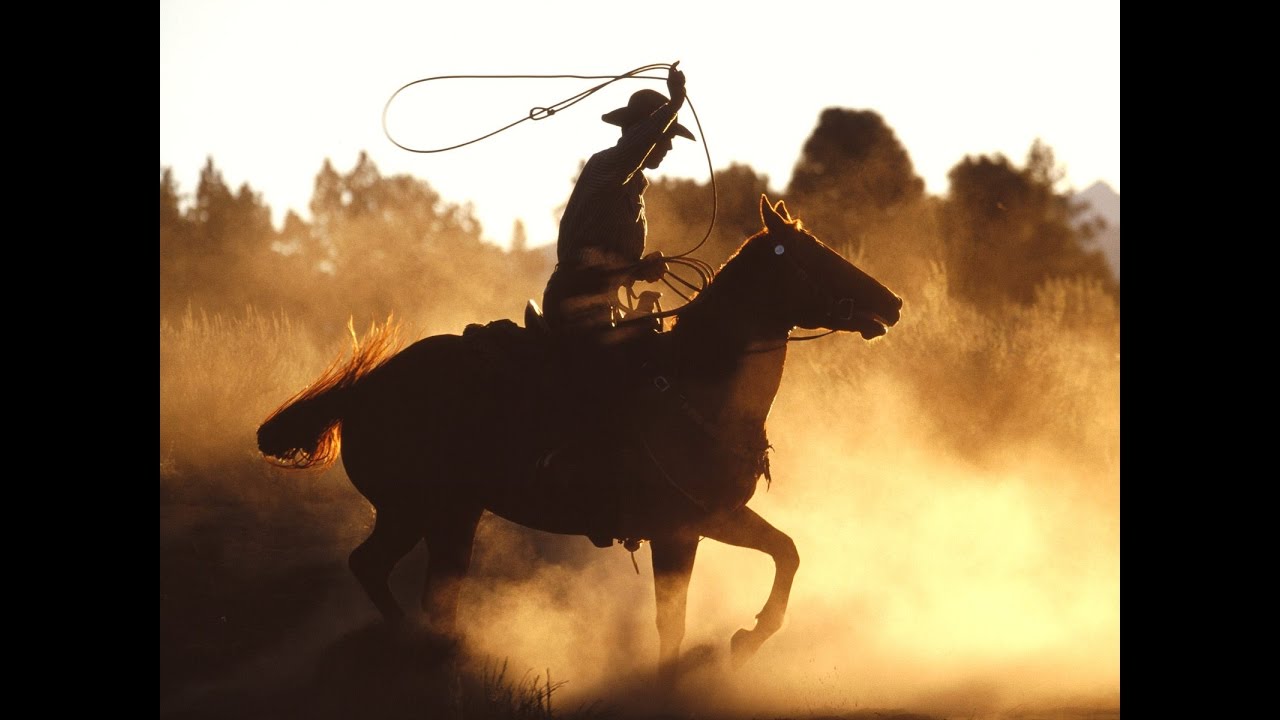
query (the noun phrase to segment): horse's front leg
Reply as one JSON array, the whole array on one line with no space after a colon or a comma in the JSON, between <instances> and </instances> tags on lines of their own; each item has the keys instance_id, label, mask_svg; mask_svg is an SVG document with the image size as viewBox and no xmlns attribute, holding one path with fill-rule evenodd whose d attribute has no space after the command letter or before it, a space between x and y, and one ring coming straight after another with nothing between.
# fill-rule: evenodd
<instances>
[{"instance_id":1,"label":"horse's front leg","mask_svg":"<svg viewBox=\"0 0 1280 720\"><path fill-rule=\"evenodd\" d=\"M697 534L679 534L666 537L654 538L651 542L659 639L659 678L665 682L672 682L675 677L680 647L685 631L687 592L696 555L699 538Z\"/></svg>"},{"instance_id":2,"label":"horse's front leg","mask_svg":"<svg viewBox=\"0 0 1280 720\"><path fill-rule=\"evenodd\" d=\"M771 556L775 563L775 577L769 597L757 618L754 630L740 629L731 638L731 658L735 665L739 665L751 657L765 641L780 628L785 614L794 577L799 565L799 556L795 545L791 538L775 528L749 508L744 507L718 517L704 529L705 536L727 544L759 550Z\"/></svg>"}]
</instances>

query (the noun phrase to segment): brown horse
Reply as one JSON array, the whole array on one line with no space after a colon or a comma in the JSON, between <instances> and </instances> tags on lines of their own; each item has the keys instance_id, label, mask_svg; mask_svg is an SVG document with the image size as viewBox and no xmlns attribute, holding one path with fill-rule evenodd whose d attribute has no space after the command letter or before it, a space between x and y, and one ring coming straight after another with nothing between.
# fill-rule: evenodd
<instances>
[{"instance_id":1,"label":"brown horse","mask_svg":"<svg viewBox=\"0 0 1280 720\"><path fill-rule=\"evenodd\" d=\"M519 524L549 532L651 541L660 646L660 670L673 671L684 632L687 591L700 536L761 551L775 559L774 584L753 630L739 629L730 640L732 659L742 662L781 626L799 558L793 541L746 506L767 465L764 425L781 380L789 334L796 327L859 332L866 340L882 335L900 319L901 299L815 238L778 203L772 207L762 195L760 210L765 229L747 240L700 295L684 308L670 332L650 336L646 363L627 392L638 412L615 433L558 430L572 415L555 410L568 406L554 377L565 372L565 357L537 349L551 344L522 329L426 337L393 356L384 336L376 337L344 365L339 364L271 416L258 431L263 454L291 467L326 466L340 455L351 481L377 510L374 532L350 555L350 568L388 621L404 617L387 584L392 567L420 540L425 540L430 556L421 606L435 630L454 631L459 587L468 570L478 521L485 509ZM604 455L612 470L581 480L571 474L541 472L567 438L616 436L618 452Z\"/></svg>"}]
</instances>

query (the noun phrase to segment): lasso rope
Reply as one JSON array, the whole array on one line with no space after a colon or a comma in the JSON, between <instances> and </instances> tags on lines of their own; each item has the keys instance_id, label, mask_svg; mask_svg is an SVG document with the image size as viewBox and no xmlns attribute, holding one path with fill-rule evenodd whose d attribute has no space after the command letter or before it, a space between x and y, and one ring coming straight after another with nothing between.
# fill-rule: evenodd
<instances>
[{"instance_id":1,"label":"lasso rope","mask_svg":"<svg viewBox=\"0 0 1280 720\"><path fill-rule=\"evenodd\" d=\"M381 120L384 134L393 145L406 151L421 154L441 153L471 145L494 136L527 121L545 120L581 102L614 82L625 79L665 80L660 76L643 74L657 70L670 70L676 66L678 63L655 63L641 66L620 75L535 74L449 75L418 79L405 84L392 93L384 106ZM401 93L412 86L434 81L453 79L577 79L606 81L545 107L537 106L530 108L526 115L497 129L467 141L446 147L427 149L410 147L399 142L391 134L387 126L387 115L392 104ZM712 233L718 214L718 189L705 134L693 103L686 93L686 100L702 141L710 179L712 194L712 210L710 223L702 239L689 250L665 258L669 266L689 268L696 276L696 280L692 282L682 277L669 267L661 279L664 284L689 304L708 286L715 275L715 269L707 262L690 256L704 245ZM676 315L688 305L640 317L620 321L619 325L647 322ZM814 339L825 336L830 333L787 339L792 342ZM674 280L693 293L692 298L669 280Z\"/></svg>"},{"instance_id":2,"label":"lasso rope","mask_svg":"<svg viewBox=\"0 0 1280 720\"><path fill-rule=\"evenodd\" d=\"M393 93L387 101L382 112L382 127L385 135L395 146L406 151L421 154L431 154L449 151L477 143L530 120L544 120L584 100L612 83L625 79L666 79L659 76L642 74L655 70L670 69L677 65L678 63L657 63L641 66L620 75L586 75L564 74L540 75L516 74L482 75L451 75L423 78L404 84ZM530 109L525 116L497 129L468 141L446 147L430 149L413 148L400 143L391 134L387 126L388 111L395 99L405 90L413 86L433 81L450 79L577 79L606 81L546 107L536 106ZM716 222L718 210L718 193L705 133L702 128L695 108L686 94L686 99L701 137L711 181L712 197L712 209L711 220L704 236L693 248L669 258L686 258L696 261L710 271L699 291L705 288L705 283L715 274L708 263L688 257L702 246L710 236ZM687 285L683 279L676 279Z\"/></svg>"}]
</instances>

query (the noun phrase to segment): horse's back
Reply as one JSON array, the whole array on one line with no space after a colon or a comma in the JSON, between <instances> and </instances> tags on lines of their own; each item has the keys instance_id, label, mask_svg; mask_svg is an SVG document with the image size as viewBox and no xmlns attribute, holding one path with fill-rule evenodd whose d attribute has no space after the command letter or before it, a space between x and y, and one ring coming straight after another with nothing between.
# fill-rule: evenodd
<instances>
[{"instance_id":1,"label":"horse's back","mask_svg":"<svg viewBox=\"0 0 1280 720\"><path fill-rule=\"evenodd\" d=\"M463 335L435 336L416 342L363 379L343 421L342 456L351 481L376 507L419 512L481 506L511 521L550 532L584 534L607 532L619 522L620 506L637 506L630 514L654 528L688 501L669 487L644 453L637 432L649 424L627 411L637 409L628 390L609 391L607 383L626 383L590 366L591 358L604 367L603 352L584 357L508 323L485 326L473 326ZM651 513L638 505L654 505Z\"/></svg>"},{"instance_id":2,"label":"horse's back","mask_svg":"<svg viewBox=\"0 0 1280 720\"><path fill-rule=\"evenodd\" d=\"M424 480L465 484L504 471L504 465L530 461L540 442L529 433L549 406L545 348L524 330L502 320L487 326L472 326L462 335L438 335L418 340L361 380L343 417L342 460L354 484L377 505L376 494L391 486L423 488Z\"/></svg>"}]
</instances>

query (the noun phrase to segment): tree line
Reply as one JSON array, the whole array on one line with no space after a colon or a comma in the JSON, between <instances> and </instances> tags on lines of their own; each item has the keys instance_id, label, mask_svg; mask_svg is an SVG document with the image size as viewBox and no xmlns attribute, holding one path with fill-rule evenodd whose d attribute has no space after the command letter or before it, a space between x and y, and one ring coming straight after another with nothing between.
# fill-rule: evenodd
<instances>
[{"instance_id":1,"label":"tree line","mask_svg":"<svg viewBox=\"0 0 1280 720\"><path fill-rule=\"evenodd\" d=\"M484 241L472 207L444 201L427 181L407 175L383 176L364 152L351 171L342 175L326 158L317 174L306 220L290 210L279 230L272 225L270 208L247 182L233 193L210 157L203 168L193 197L187 203L168 167L160 168L160 313L163 321L195 308L206 312L239 313L247 306L327 323L431 310L463 322L514 316L527 297L539 297L555 257L546 249L528 249L522 228L517 223L509 251ZM1076 279L1095 284L1118 301L1119 287L1100 251L1086 249L1099 225L1081 222L1085 208L1059 188L1063 177L1050 148L1037 140L1020 166L1002 155L966 156L949 171L950 190L943 196L928 196L904 146L875 111L831 108L822 112L785 187L778 189L749 166L736 164L716 172L717 225L696 255L718 267L749 235L759 231L758 200L762 192L783 200L825 242L905 296L943 272L950 296L991 313L1033 302L1038 287L1055 280ZM706 233L712 192L710 183L663 177L646 191L651 249L682 253Z\"/></svg>"}]
</instances>

